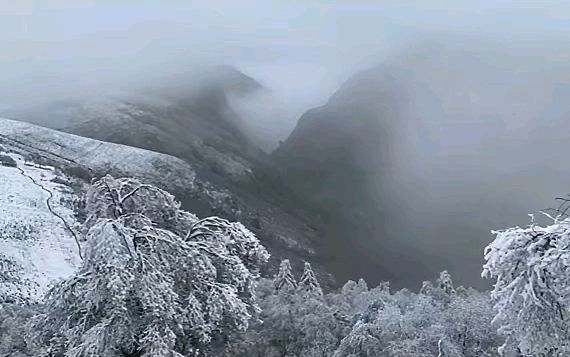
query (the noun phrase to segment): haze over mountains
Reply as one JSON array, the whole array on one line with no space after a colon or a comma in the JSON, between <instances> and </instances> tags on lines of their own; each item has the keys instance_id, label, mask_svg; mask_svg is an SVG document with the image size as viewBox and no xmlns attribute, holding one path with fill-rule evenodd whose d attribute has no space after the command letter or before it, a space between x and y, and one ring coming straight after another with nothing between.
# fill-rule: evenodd
<instances>
[{"instance_id":1,"label":"haze over mountains","mask_svg":"<svg viewBox=\"0 0 570 357\"><path fill-rule=\"evenodd\" d=\"M173 5L167 10L156 5L78 5L70 8L51 3L41 12L24 2L11 5L0 17L0 39L6 40L6 53L1 57L0 116L92 139L93 148L103 141L163 154L197 175L198 188L174 190L189 210L200 215L218 214L241 221L254 229L276 257L293 257L296 268L304 258L317 263L320 273L332 272L341 281L362 276L371 283L389 279L397 287L411 287L447 268L459 283L483 285L479 277L483 247L491 240L490 230L529 222L528 214L557 204L553 199L570 191L567 180L570 168L560 157L568 148L567 134L570 69L567 36L570 30L563 17L569 7L561 2L538 8L527 2L506 5L498 2L463 3L429 2L328 2L302 8L295 2L273 8L271 3L215 1ZM24 143L36 142L39 130L27 128ZM74 152L73 140L64 135L67 151ZM153 170L172 170L153 161Z\"/></svg>"},{"instance_id":2,"label":"haze over mountains","mask_svg":"<svg viewBox=\"0 0 570 357\"><path fill-rule=\"evenodd\" d=\"M538 59L518 51L500 49L496 43L454 38L455 42L427 42L354 76L339 89L324 106L309 111L302 116L295 130L273 156L287 168L292 183L300 188L305 196L323 204L352 223L340 231L331 220L330 240L338 243L337 250L355 254L351 267L364 276L387 275L390 281L407 283L418 279L417 271L435 271L448 267L454 275L472 284L480 284L477 275L481 261L479 253L491 237L490 230L502 228L504 220L524 226L530 222L527 214L558 205L553 199L568 191L566 180L570 168L559 160L559 153L568 147L560 134L553 133L564 127L569 108L562 102L567 65L561 64L547 68ZM366 237L355 245L344 237ZM340 263L336 271L341 272L346 266ZM472 41L468 50L462 44Z\"/></svg>"},{"instance_id":3,"label":"haze over mountains","mask_svg":"<svg viewBox=\"0 0 570 357\"><path fill-rule=\"evenodd\" d=\"M240 103L263 101L272 90L231 66L201 66L168 75L157 73L153 80L87 95L57 96L36 105L10 105L1 115L78 135L164 153L183 159L196 171L199 179L227 194L227 203L216 209L204 194L182 195L189 209L200 214L219 214L254 225L262 240L282 256L310 259L341 280L363 276L370 281L390 280L397 286L412 287L445 268L465 284L482 285L479 276L482 248L490 241L490 230L509 224L528 224L527 214L554 205L553 198L566 192L568 167L560 163L556 153L568 147L560 129L568 110L560 84L565 66L546 68L531 58L511 67L513 53L502 51L494 44L478 42L467 51L460 42L428 42L353 75L321 107L307 108L290 135L280 144L260 140ZM255 116L263 116L267 105L259 104ZM270 154L266 154L271 145L279 146ZM532 86L540 77L542 86ZM551 121L540 121L546 114Z\"/></svg>"},{"instance_id":4,"label":"haze over mountains","mask_svg":"<svg viewBox=\"0 0 570 357\"><path fill-rule=\"evenodd\" d=\"M201 215L217 215L246 223L272 251L275 262L284 257L294 259L299 269L303 260L312 259L317 253L314 227L311 227L311 212L304 211L302 201L295 200L285 187L273 187L271 182L263 179L272 169L267 155L253 144L241 130L240 118L228 104L227 96L244 96L250 92L264 90L257 82L230 67L216 66L189 75L156 79L157 86L138 87L134 90L100 96L63 97L37 106L13 107L2 115L82 136L80 141L67 134L24 125L20 129L2 136L2 141L9 150L23 150L28 154L38 155L38 142L45 146L39 155L51 165L64 172L74 172L67 166L79 165L81 169L90 171L89 177L78 177L84 182L107 173L117 176L134 176L175 193L186 209ZM111 165L95 165L97 153L104 155L109 143L122 144ZM90 147L86 154L91 159L76 164L86 157L81 153L85 145ZM136 172L128 166L135 157L139 167ZM319 271L325 281L332 281L322 267ZM165 154L162 160L153 159L157 153ZM191 181L180 173L192 172ZM131 156L128 147L140 155ZM146 155L140 153L137 149L146 149ZM125 159L125 168L119 163Z\"/></svg>"},{"instance_id":5,"label":"haze over mountains","mask_svg":"<svg viewBox=\"0 0 570 357\"><path fill-rule=\"evenodd\" d=\"M570 109L570 3L565 1L329 0L87 1L55 0L0 1L0 311L0 356L55 357L73 356L310 357L492 357L570 356L570 165L567 160Z\"/></svg>"}]
</instances>

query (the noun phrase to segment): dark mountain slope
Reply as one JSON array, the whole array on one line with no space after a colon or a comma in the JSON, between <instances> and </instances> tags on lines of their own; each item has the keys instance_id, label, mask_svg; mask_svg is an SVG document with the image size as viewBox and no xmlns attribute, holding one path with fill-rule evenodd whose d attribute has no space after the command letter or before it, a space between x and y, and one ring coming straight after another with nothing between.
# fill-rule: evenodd
<instances>
[{"instance_id":1,"label":"dark mountain slope","mask_svg":"<svg viewBox=\"0 0 570 357\"><path fill-rule=\"evenodd\" d=\"M399 162L395 156L399 147L398 136L407 123L401 121L407 102L403 76L398 77L399 73L382 66L358 74L345 83L329 100L324 106L307 111L299 120L298 125L288 138L272 155L276 163L282 170L288 185L318 211L322 212L325 219L327 266L341 279L363 276L370 278L370 272L375 270L375 277L370 280L390 280L399 283L406 279L404 269L387 269L404 263L409 265L409 274L419 267L403 255L396 255L388 242L376 239L387 226L386 221L390 216L387 211L398 208L391 206L389 183L397 174ZM397 272L399 276L392 276Z\"/></svg>"},{"instance_id":2,"label":"dark mountain slope","mask_svg":"<svg viewBox=\"0 0 570 357\"><path fill-rule=\"evenodd\" d=\"M348 218L358 217L358 211L368 207L374 207L374 198L370 193L375 182L377 167L386 172L393 170L396 162L392 156L394 149L396 132L401 123L389 123L392 118L400 116L399 112L405 108L405 98L400 97L402 82L379 68L360 73L347 82L330 99L326 105L306 112L299 120L298 125L286 141L272 154L279 165L287 170L287 176L295 190L314 203L322 202L326 204L342 205L341 209Z\"/></svg>"},{"instance_id":3,"label":"dark mountain slope","mask_svg":"<svg viewBox=\"0 0 570 357\"><path fill-rule=\"evenodd\" d=\"M555 158L570 147L563 138L568 126L567 82L567 64L545 67L542 61L527 54L508 54L491 45L477 44L467 49L460 45L431 44L399 55L382 65L355 75L332 96L325 106L305 112L291 136L271 155L282 170L283 178L298 195L326 213L328 266L342 279L364 276L369 281L389 280L397 286L416 286L441 270L448 269L459 282L481 287L485 284L480 278L483 249L491 239L491 230L513 225L529 224L528 214L557 204L552 199L567 192L570 166Z\"/></svg>"}]
</instances>

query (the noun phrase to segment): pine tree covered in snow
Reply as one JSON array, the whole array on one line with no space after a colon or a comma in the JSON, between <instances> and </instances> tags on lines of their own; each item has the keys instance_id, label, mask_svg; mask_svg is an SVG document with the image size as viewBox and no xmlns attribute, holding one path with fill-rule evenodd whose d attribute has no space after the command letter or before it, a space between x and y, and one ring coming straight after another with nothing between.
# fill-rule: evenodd
<instances>
[{"instance_id":1,"label":"pine tree covered in snow","mask_svg":"<svg viewBox=\"0 0 570 357\"><path fill-rule=\"evenodd\" d=\"M420 290L420 294L429 295L430 295L433 293L434 287L431 281L423 281Z\"/></svg>"},{"instance_id":2,"label":"pine tree covered in snow","mask_svg":"<svg viewBox=\"0 0 570 357\"><path fill-rule=\"evenodd\" d=\"M526 228L512 228L502 231L494 231L495 239L485 250L485 263L483 273L484 277L496 279L492 293L495 303L496 315L494 321L499 327L499 331L506 340L500 351L514 351L518 349L523 356L568 356L570 352L570 326L568 313L570 306L570 276L567 271L570 265L570 219L560 220L554 219L553 225L543 227L532 225Z\"/></svg>"},{"instance_id":3,"label":"pine tree covered in snow","mask_svg":"<svg viewBox=\"0 0 570 357\"><path fill-rule=\"evenodd\" d=\"M293 274L290 261L287 259L281 261L278 273L274 279L274 284L276 291L281 292L293 292L297 287L297 283Z\"/></svg>"},{"instance_id":4,"label":"pine tree covered in snow","mask_svg":"<svg viewBox=\"0 0 570 357\"><path fill-rule=\"evenodd\" d=\"M83 264L77 274L57 285L49 293L46 300L46 313L37 317L34 323L45 356L144 356L161 357L206 355L212 344L223 344L231 332L245 330L251 318L259 312L255 298L255 284L259 268L268 258L268 254L253 234L242 225L217 218L198 220L192 215L179 209L179 205L170 194L150 185L144 185L133 179L114 179L108 176L93 184L87 195L88 218L84 226L85 236L84 243L86 254Z\"/></svg>"},{"instance_id":5,"label":"pine tree covered in snow","mask_svg":"<svg viewBox=\"0 0 570 357\"><path fill-rule=\"evenodd\" d=\"M456 293L451 276L446 270L445 270L440 273L438 280L437 278L437 285L445 294L450 295L455 295Z\"/></svg>"},{"instance_id":6,"label":"pine tree covered in snow","mask_svg":"<svg viewBox=\"0 0 570 357\"><path fill-rule=\"evenodd\" d=\"M316 297L320 297L324 294L309 262L305 262L304 266L304 270L299 282L298 288L302 295L310 295Z\"/></svg>"},{"instance_id":7,"label":"pine tree covered in snow","mask_svg":"<svg viewBox=\"0 0 570 357\"><path fill-rule=\"evenodd\" d=\"M378 289L382 292L388 294L390 293L390 282L388 281L383 281L381 282L380 282L377 288Z\"/></svg>"}]
</instances>

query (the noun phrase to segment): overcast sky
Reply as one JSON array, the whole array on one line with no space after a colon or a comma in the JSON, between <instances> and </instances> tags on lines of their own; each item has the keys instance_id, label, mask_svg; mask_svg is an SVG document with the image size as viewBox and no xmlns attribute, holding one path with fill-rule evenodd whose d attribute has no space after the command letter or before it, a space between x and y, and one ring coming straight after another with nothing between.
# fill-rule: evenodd
<instances>
[{"instance_id":1,"label":"overcast sky","mask_svg":"<svg viewBox=\"0 0 570 357\"><path fill-rule=\"evenodd\" d=\"M103 76L112 69L132 65L130 59L142 53L151 61L152 54L157 56L156 61L170 64L183 64L193 60L233 64L250 73L274 89L315 102L323 99L347 76L357 70L377 62L390 53L428 37L443 33L456 35L467 34L534 45L548 39L566 38L570 33L570 6L564 1L460 1L392 1L380 0L328 1L213 0L203 1L102 1L2 0L0 15L0 62L7 73L1 73L8 80L19 80L24 72L48 75L66 73Z\"/></svg>"},{"instance_id":2,"label":"overcast sky","mask_svg":"<svg viewBox=\"0 0 570 357\"><path fill-rule=\"evenodd\" d=\"M272 143L288 134L304 110L322 104L350 74L373 65L427 40L454 36L461 46L469 46L468 37L498 42L500 47L519 46L527 54L536 53L545 56L543 46L566 61L570 46L564 45L570 37L570 6L564 1L518 1L362 0L324 1L298 0L264 0L134 1L0 0L0 76L0 110L18 101L26 103L35 100L52 100L62 94L87 92L90 84L115 83L134 78L144 81L144 74L170 70L185 70L197 63L234 65L272 89L275 95L271 101L265 99L266 108L255 107L244 110L261 130L259 135L268 137ZM256 118L256 112L269 110L273 111Z\"/></svg>"}]
</instances>

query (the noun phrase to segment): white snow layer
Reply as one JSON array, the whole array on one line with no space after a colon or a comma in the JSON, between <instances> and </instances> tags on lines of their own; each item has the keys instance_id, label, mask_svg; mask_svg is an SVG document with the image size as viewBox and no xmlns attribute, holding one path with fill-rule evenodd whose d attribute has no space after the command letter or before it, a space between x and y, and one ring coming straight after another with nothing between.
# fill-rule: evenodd
<instances>
[{"instance_id":1,"label":"white snow layer","mask_svg":"<svg viewBox=\"0 0 570 357\"><path fill-rule=\"evenodd\" d=\"M33 182L31 178L46 189L52 192L53 196L50 200L51 208L72 227L77 226L72 208L66 206L61 202L71 202L73 195L67 186L50 181L55 178L52 168L40 166L24 162L23 158L14 154L8 154L17 161L17 167L0 166L0 259L4 262L0 267L5 275L11 275L14 280L0 281L0 297L18 297L35 300L40 299L47 290L52 282L66 277L73 273L80 263L78 247L74 237L61 220L48 209L47 201L50 196L49 193Z\"/></svg>"},{"instance_id":2,"label":"white snow layer","mask_svg":"<svg viewBox=\"0 0 570 357\"><path fill-rule=\"evenodd\" d=\"M47 156L51 159L64 163L73 164L78 164L99 172L113 171L155 184L166 182L170 185L169 189L183 188L188 189L194 184L195 173L189 164L182 160L171 156L129 146L100 141L50 129L23 122L0 118L0 141L28 152Z\"/></svg>"}]
</instances>

